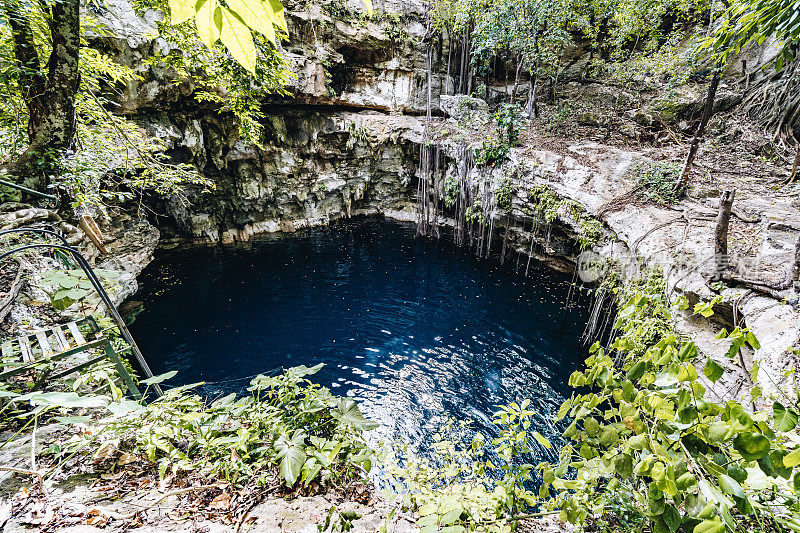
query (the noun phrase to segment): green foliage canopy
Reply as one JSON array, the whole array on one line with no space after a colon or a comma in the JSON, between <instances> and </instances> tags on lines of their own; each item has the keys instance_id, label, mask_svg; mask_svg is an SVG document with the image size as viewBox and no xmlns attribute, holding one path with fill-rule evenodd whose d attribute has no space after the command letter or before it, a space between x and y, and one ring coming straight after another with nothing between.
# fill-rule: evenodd
<instances>
[{"instance_id":1,"label":"green foliage canopy","mask_svg":"<svg viewBox=\"0 0 800 533\"><path fill-rule=\"evenodd\" d=\"M779 71L795 57L800 36L800 0L737 0L731 5L713 37L706 42L707 46L713 46L723 61L727 61L732 55L738 54L751 44L762 45L768 38L775 38L780 49L774 61L775 68Z\"/></svg>"}]
</instances>

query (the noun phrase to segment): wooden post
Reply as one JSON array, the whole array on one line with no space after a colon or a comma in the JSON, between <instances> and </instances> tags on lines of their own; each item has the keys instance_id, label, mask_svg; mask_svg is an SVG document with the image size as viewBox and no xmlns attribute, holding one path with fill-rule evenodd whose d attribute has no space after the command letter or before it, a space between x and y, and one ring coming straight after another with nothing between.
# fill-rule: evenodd
<instances>
[{"instance_id":1,"label":"wooden post","mask_svg":"<svg viewBox=\"0 0 800 533\"><path fill-rule=\"evenodd\" d=\"M717 281L722 279L727 272L729 267L728 242L728 230L732 207L735 195L735 189L726 189L721 193L719 209L716 221L715 238L715 271L713 276L713 280Z\"/></svg>"},{"instance_id":2,"label":"wooden post","mask_svg":"<svg viewBox=\"0 0 800 533\"><path fill-rule=\"evenodd\" d=\"M796 245L792 276L793 285L795 292L800 292L800 238L799 236Z\"/></svg>"}]
</instances>

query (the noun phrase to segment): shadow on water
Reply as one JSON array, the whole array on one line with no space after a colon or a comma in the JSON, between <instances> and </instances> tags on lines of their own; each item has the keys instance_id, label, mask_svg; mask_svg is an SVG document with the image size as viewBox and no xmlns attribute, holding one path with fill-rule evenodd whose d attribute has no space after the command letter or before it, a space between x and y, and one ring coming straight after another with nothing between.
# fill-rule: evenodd
<instances>
[{"instance_id":1,"label":"shadow on water","mask_svg":"<svg viewBox=\"0 0 800 533\"><path fill-rule=\"evenodd\" d=\"M553 417L568 391L567 381L586 353L579 340L588 316L586 301L566 311L563 306L572 278L543 268L532 270L528 279L514 272L512 260L503 265L476 259L444 238L435 242L416 239L414 225L369 219L233 246L181 250L160 257L143 271L138 298L145 306L130 328L155 373L179 371L172 385L206 381L199 393L212 397L244 390L253 374L274 372L285 366L326 364L312 379L337 393L358 399L366 415L381 423L380 436L425 445L447 417L470 421L471 427L489 437L496 433L490 419L497 405L530 398L538 417L533 427L550 439L557 435ZM554 450L541 449L538 459L553 458Z\"/></svg>"}]
</instances>

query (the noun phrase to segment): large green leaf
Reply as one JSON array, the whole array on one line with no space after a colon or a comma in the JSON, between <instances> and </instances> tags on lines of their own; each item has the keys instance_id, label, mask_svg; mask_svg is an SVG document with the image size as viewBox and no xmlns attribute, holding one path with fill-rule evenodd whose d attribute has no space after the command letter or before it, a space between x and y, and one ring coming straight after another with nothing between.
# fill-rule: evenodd
<instances>
[{"instance_id":1,"label":"large green leaf","mask_svg":"<svg viewBox=\"0 0 800 533\"><path fill-rule=\"evenodd\" d=\"M681 523L681 517L680 512L672 505L670 505L665 508L664 512L661 517L664 523L670 532L676 532Z\"/></svg>"},{"instance_id":2,"label":"large green leaf","mask_svg":"<svg viewBox=\"0 0 800 533\"><path fill-rule=\"evenodd\" d=\"M783 463L785 467L791 468L799 464L800 464L800 448L793 451L787 455L783 458Z\"/></svg>"},{"instance_id":3,"label":"large green leaf","mask_svg":"<svg viewBox=\"0 0 800 533\"><path fill-rule=\"evenodd\" d=\"M276 25L280 28L286 33L288 33L288 26L285 19L284 10L283 6L279 0L269 0L264 4L268 4L273 14Z\"/></svg>"},{"instance_id":4,"label":"large green leaf","mask_svg":"<svg viewBox=\"0 0 800 533\"><path fill-rule=\"evenodd\" d=\"M367 431L377 428L378 424L366 419L359 409L355 401L351 398L337 398L336 402L336 406L332 411L331 415L341 423L359 429Z\"/></svg>"},{"instance_id":5,"label":"large green leaf","mask_svg":"<svg viewBox=\"0 0 800 533\"><path fill-rule=\"evenodd\" d=\"M725 493L735 496L739 498L745 498L746 496L744 491L740 484L735 480L729 476L725 474L718 476L718 481L721 489Z\"/></svg>"},{"instance_id":6,"label":"large green leaf","mask_svg":"<svg viewBox=\"0 0 800 533\"><path fill-rule=\"evenodd\" d=\"M768 438L761 434L745 432L736 436L733 443L735 450L740 453L745 460L750 461L757 460L768 454L770 447L770 442Z\"/></svg>"},{"instance_id":7,"label":"large green leaf","mask_svg":"<svg viewBox=\"0 0 800 533\"><path fill-rule=\"evenodd\" d=\"M231 11L235 12L248 27L264 35L268 40L274 44L276 43L276 36L274 26L277 22L273 13L271 5L267 2L262 3L261 0L227 0L227 4ZM223 35L223 43L225 41Z\"/></svg>"},{"instance_id":8,"label":"large green leaf","mask_svg":"<svg viewBox=\"0 0 800 533\"><path fill-rule=\"evenodd\" d=\"M703 370L705 376L713 383L720 379L724 373L724 368L711 358L709 357L707 360Z\"/></svg>"},{"instance_id":9,"label":"large green leaf","mask_svg":"<svg viewBox=\"0 0 800 533\"><path fill-rule=\"evenodd\" d=\"M217 0L198 0L198 6L195 16L196 29L201 40L205 43L208 48L212 48L220 37L222 25L222 15L221 10L217 3Z\"/></svg>"},{"instance_id":10,"label":"large green leaf","mask_svg":"<svg viewBox=\"0 0 800 533\"><path fill-rule=\"evenodd\" d=\"M74 392L36 392L16 397L11 401L27 401L34 406L49 406L67 408L86 408L103 407L109 403L109 399L104 396L82 396Z\"/></svg>"},{"instance_id":11,"label":"large green leaf","mask_svg":"<svg viewBox=\"0 0 800 533\"><path fill-rule=\"evenodd\" d=\"M223 21L220 38L223 44L227 47L234 59L249 71L255 73L256 57L256 51L250 30L248 28L236 14L224 7L221 9Z\"/></svg>"},{"instance_id":12,"label":"large green leaf","mask_svg":"<svg viewBox=\"0 0 800 533\"><path fill-rule=\"evenodd\" d=\"M693 533L722 533L725 531L726 527L724 523L718 520L714 519L715 520L705 520L693 528Z\"/></svg>"},{"instance_id":13,"label":"large green leaf","mask_svg":"<svg viewBox=\"0 0 800 533\"><path fill-rule=\"evenodd\" d=\"M773 405L773 412L775 425L775 429L784 432L788 432L792 430L797 426L798 420L798 414L790 408L791 409L787 409L780 403L776 401Z\"/></svg>"},{"instance_id":14,"label":"large green leaf","mask_svg":"<svg viewBox=\"0 0 800 533\"><path fill-rule=\"evenodd\" d=\"M305 453L303 444L307 435L302 430L296 430L290 438L288 434L282 434L277 440L275 444L275 448L278 452L277 459L279 459L279 470L280 474L284 479L287 486L292 487L295 483L307 458Z\"/></svg>"},{"instance_id":15,"label":"large green leaf","mask_svg":"<svg viewBox=\"0 0 800 533\"><path fill-rule=\"evenodd\" d=\"M157 375L140 381L140 384L147 385L152 385L161 383L174 377L179 372L175 371L170 371L163 374Z\"/></svg>"}]
</instances>

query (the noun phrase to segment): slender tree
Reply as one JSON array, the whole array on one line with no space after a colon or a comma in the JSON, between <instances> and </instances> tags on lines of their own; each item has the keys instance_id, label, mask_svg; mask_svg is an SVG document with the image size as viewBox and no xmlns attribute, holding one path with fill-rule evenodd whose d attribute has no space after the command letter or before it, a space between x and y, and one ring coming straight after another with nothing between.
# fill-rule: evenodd
<instances>
[{"instance_id":1,"label":"slender tree","mask_svg":"<svg viewBox=\"0 0 800 533\"><path fill-rule=\"evenodd\" d=\"M685 162L675 186L677 191L684 191L687 186L694 160L695 160L700 144L705 134L708 123L712 115L716 92L719 85L721 73L721 67L717 66L714 71L708 88L702 115L696 131L689 148Z\"/></svg>"},{"instance_id":2,"label":"slender tree","mask_svg":"<svg viewBox=\"0 0 800 533\"><path fill-rule=\"evenodd\" d=\"M1 169L21 179L24 185L36 189L42 189L46 185L48 175L55 171L60 153L69 147L75 133L75 100L79 84L79 73L78 66L80 42L79 0L56 0L49 5L39 0L31 4L16 0L4 0L0 6L12 32L15 56L19 72L18 82L28 111L28 147L17 159ZM49 30L50 50L45 63L40 57L35 43L30 13L31 9L41 9Z\"/></svg>"},{"instance_id":3,"label":"slender tree","mask_svg":"<svg viewBox=\"0 0 800 533\"><path fill-rule=\"evenodd\" d=\"M10 29L16 82L27 109L28 146L17 158L0 166L0 173L7 174L28 187L41 190L46 187L50 176L58 172L64 152L70 148L76 132L76 101L80 88L79 64L81 52L80 0L0 0L0 18ZM258 51L251 32L258 32L274 47L289 33L280 0L206 0L202 2L191 0L140 0L146 6L164 11L172 24L193 23L195 36L210 48L220 41L236 62L255 76ZM46 26L45 45L37 41L34 23L43 20ZM369 14L373 14L371 0L363 0ZM274 73L281 70L273 61L268 67Z\"/></svg>"}]
</instances>

